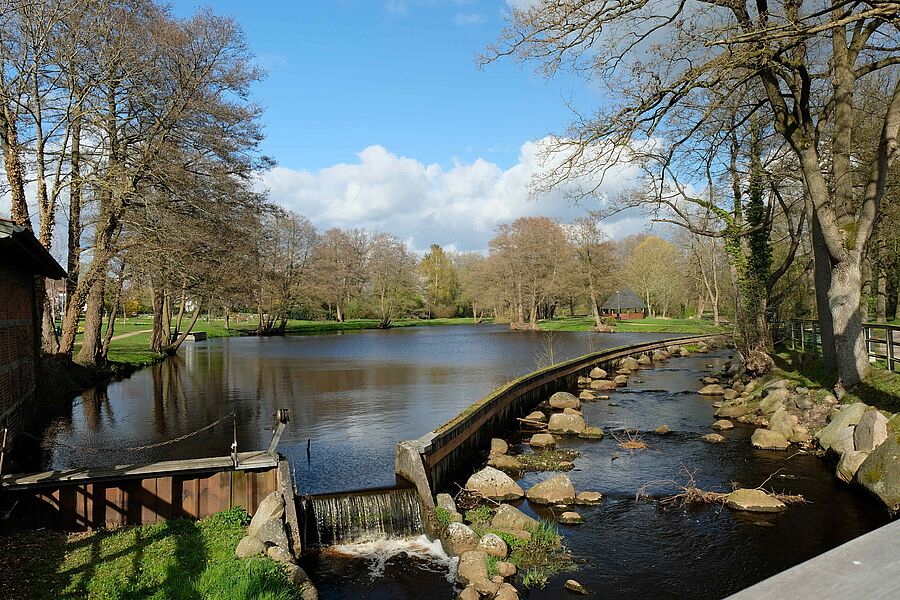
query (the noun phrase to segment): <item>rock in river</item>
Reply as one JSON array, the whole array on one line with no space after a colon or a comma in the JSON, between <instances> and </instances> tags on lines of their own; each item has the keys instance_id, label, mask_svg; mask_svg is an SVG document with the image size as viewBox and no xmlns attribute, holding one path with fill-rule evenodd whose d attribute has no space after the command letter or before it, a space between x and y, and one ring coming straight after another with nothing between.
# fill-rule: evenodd
<instances>
[{"instance_id":1,"label":"rock in river","mask_svg":"<svg viewBox=\"0 0 900 600\"><path fill-rule=\"evenodd\" d=\"M782 434L765 429L756 429L752 435L751 440L751 444L757 448L764 449L785 450L791 445Z\"/></svg>"},{"instance_id":2,"label":"rock in river","mask_svg":"<svg viewBox=\"0 0 900 600\"><path fill-rule=\"evenodd\" d=\"M590 491L584 491L577 494L574 502L578 505L592 505L599 504L602 499L602 494L598 492Z\"/></svg>"},{"instance_id":3,"label":"rock in river","mask_svg":"<svg viewBox=\"0 0 900 600\"><path fill-rule=\"evenodd\" d=\"M493 533L487 533L478 541L478 549L483 551L490 555L501 559L506 558L508 551L507 545L501 537Z\"/></svg>"},{"instance_id":4,"label":"rock in river","mask_svg":"<svg viewBox=\"0 0 900 600\"><path fill-rule=\"evenodd\" d=\"M490 453L493 454L506 454L508 451L508 445L506 441L502 439L498 438L491 438Z\"/></svg>"},{"instance_id":5,"label":"rock in river","mask_svg":"<svg viewBox=\"0 0 900 600\"><path fill-rule=\"evenodd\" d=\"M722 385L718 384L708 384L698 390L698 394L702 395L713 396L723 396L725 390Z\"/></svg>"},{"instance_id":6,"label":"rock in river","mask_svg":"<svg viewBox=\"0 0 900 600\"><path fill-rule=\"evenodd\" d=\"M566 590L582 595L587 595L589 592L582 584L575 580L571 579L565 582L564 586Z\"/></svg>"},{"instance_id":7,"label":"rock in river","mask_svg":"<svg viewBox=\"0 0 900 600\"><path fill-rule=\"evenodd\" d=\"M452 522L448 526L441 542L444 549L450 556L462 556L464 553L477 548L479 544L479 537L470 527L462 523Z\"/></svg>"},{"instance_id":8,"label":"rock in river","mask_svg":"<svg viewBox=\"0 0 900 600\"><path fill-rule=\"evenodd\" d=\"M509 530L528 530L538 525L538 521L522 512L518 509L508 504L501 504L497 509L492 519L491 524L494 529Z\"/></svg>"},{"instance_id":9,"label":"rock in river","mask_svg":"<svg viewBox=\"0 0 900 600\"><path fill-rule=\"evenodd\" d=\"M856 450L867 451L872 451L887 439L888 432L887 427L888 419L877 410L873 409L864 413L856 427L854 433L854 443Z\"/></svg>"},{"instance_id":10,"label":"rock in river","mask_svg":"<svg viewBox=\"0 0 900 600\"><path fill-rule=\"evenodd\" d=\"M573 394L566 392L555 392L550 398L549 403L552 408L560 410L567 408L579 409L581 405L579 400Z\"/></svg>"},{"instance_id":11,"label":"rock in river","mask_svg":"<svg viewBox=\"0 0 900 600\"><path fill-rule=\"evenodd\" d=\"M737 489L726 496L726 506L735 510L740 510L758 512L780 512L786 509L786 505L775 497L762 490L756 489Z\"/></svg>"},{"instance_id":12,"label":"rock in river","mask_svg":"<svg viewBox=\"0 0 900 600\"><path fill-rule=\"evenodd\" d=\"M572 511L566 511L561 514L558 520L560 524L581 524L583 520L580 514L576 512Z\"/></svg>"},{"instance_id":13,"label":"rock in river","mask_svg":"<svg viewBox=\"0 0 900 600\"><path fill-rule=\"evenodd\" d=\"M541 422L545 422L547 419L546 415L540 411L534 411L526 416L526 420Z\"/></svg>"},{"instance_id":14,"label":"rock in river","mask_svg":"<svg viewBox=\"0 0 900 600\"><path fill-rule=\"evenodd\" d=\"M596 380L592 381L591 385L591 389L594 390L604 391L607 390L613 390L617 387L614 381L607 380Z\"/></svg>"},{"instance_id":15,"label":"rock in river","mask_svg":"<svg viewBox=\"0 0 900 600\"><path fill-rule=\"evenodd\" d=\"M719 434L713 433L702 436L703 440L710 443L721 443L725 442L725 438Z\"/></svg>"},{"instance_id":16,"label":"rock in river","mask_svg":"<svg viewBox=\"0 0 900 600\"><path fill-rule=\"evenodd\" d=\"M487 555L484 551L472 550L461 554L457 570L457 581L464 586L478 582L487 580Z\"/></svg>"},{"instance_id":17,"label":"rock in river","mask_svg":"<svg viewBox=\"0 0 900 600\"><path fill-rule=\"evenodd\" d=\"M592 427L587 427L580 433L578 435L579 438L588 439L602 439L605 435L603 430L599 427L590 426Z\"/></svg>"},{"instance_id":18,"label":"rock in river","mask_svg":"<svg viewBox=\"0 0 900 600\"><path fill-rule=\"evenodd\" d=\"M844 453L838 462L836 469L836 474L838 478L847 483L851 482L859 469L868 456L870 452L858 451L852 450Z\"/></svg>"},{"instance_id":19,"label":"rock in river","mask_svg":"<svg viewBox=\"0 0 900 600\"><path fill-rule=\"evenodd\" d=\"M525 469L520 460L513 456L505 454L490 454L488 462L488 466L495 468L508 473L520 473Z\"/></svg>"},{"instance_id":20,"label":"rock in river","mask_svg":"<svg viewBox=\"0 0 900 600\"><path fill-rule=\"evenodd\" d=\"M486 467L471 476L466 483L466 489L476 491L487 498L500 501L507 500L515 500L521 498L524 494L522 489L514 480L504 473L492 467Z\"/></svg>"},{"instance_id":21,"label":"rock in river","mask_svg":"<svg viewBox=\"0 0 900 600\"><path fill-rule=\"evenodd\" d=\"M531 436L530 445L534 448L551 448L556 446L556 440L552 435L547 433L538 433Z\"/></svg>"},{"instance_id":22,"label":"rock in river","mask_svg":"<svg viewBox=\"0 0 900 600\"><path fill-rule=\"evenodd\" d=\"M712 424L712 428L719 431L724 430L728 430L733 429L734 426L731 421L725 419L721 419L716 421Z\"/></svg>"},{"instance_id":23,"label":"rock in river","mask_svg":"<svg viewBox=\"0 0 900 600\"><path fill-rule=\"evenodd\" d=\"M526 496L529 501L539 504L572 504L575 500L576 494L575 489L570 479L565 475L558 475L535 485L528 490Z\"/></svg>"},{"instance_id":24,"label":"rock in river","mask_svg":"<svg viewBox=\"0 0 900 600\"><path fill-rule=\"evenodd\" d=\"M548 431L552 434L578 434L585 430L586 425L583 416L579 415L557 413L552 415L548 423Z\"/></svg>"},{"instance_id":25,"label":"rock in river","mask_svg":"<svg viewBox=\"0 0 900 600\"><path fill-rule=\"evenodd\" d=\"M595 379L605 379L608 374L603 368L596 367L591 370L589 374L590 378Z\"/></svg>"},{"instance_id":26,"label":"rock in river","mask_svg":"<svg viewBox=\"0 0 900 600\"><path fill-rule=\"evenodd\" d=\"M845 434L843 431L846 427L853 427L857 425L865 413L870 407L863 403L858 402L843 407L833 418L829 424L818 432L816 434L819 443L823 449L828 450Z\"/></svg>"},{"instance_id":27,"label":"rock in river","mask_svg":"<svg viewBox=\"0 0 900 600\"><path fill-rule=\"evenodd\" d=\"M891 432L887 439L874 450L859 468L857 479L863 487L876 496L892 511L900 511L900 433Z\"/></svg>"}]
</instances>

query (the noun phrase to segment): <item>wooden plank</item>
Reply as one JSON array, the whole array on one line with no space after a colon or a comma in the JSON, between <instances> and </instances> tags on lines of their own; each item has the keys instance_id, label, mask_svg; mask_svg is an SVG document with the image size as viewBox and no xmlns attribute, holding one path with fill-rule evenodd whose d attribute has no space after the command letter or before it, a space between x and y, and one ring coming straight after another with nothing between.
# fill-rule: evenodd
<instances>
[{"instance_id":1,"label":"wooden plank","mask_svg":"<svg viewBox=\"0 0 900 600\"><path fill-rule=\"evenodd\" d=\"M107 527L119 527L124 525L124 514L122 501L123 491L117 486L110 486L105 489L105 499L104 522Z\"/></svg>"},{"instance_id":2,"label":"wooden plank","mask_svg":"<svg viewBox=\"0 0 900 600\"><path fill-rule=\"evenodd\" d=\"M178 511L173 501L172 476L158 477L156 482L157 490L157 510L158 520L168 520L178 518Z\"/></svg>"},{"instance_id":3,"label":"wooden plank","mask_svg":"<svg viewBox=\"0 0 900 600\"><path fill-rule=\"evenodd\" d=\"M140 520L141 524L152 524L157 522L157 490L156 486L157 478L146 478L141 480L139 486L139 492L141 512Z\"/></svg>"},{"instance_id":4,"label":"wooden plank","mask_svg":"<svg viewBox=\"0 0 900 600\"><path fill-rule=\"evenodd\" d=\"M0 477L0 487L10 490L21 489L29 487L50 487L67 482L117 480L124 478L134 478L167 475L178 473L207 472L234 468L231 457L211 457L173 461L167 461L138 465L119 465L108 467L96 467L58 471L51 471L29 474L13 474ZM277 468L278 455L262 451L239 453L239 469L254 469Z\"/></svg>"},{"instance_id":5,"label":"wooden plank","mask_svg":"<svg viewBox=\"0 0 900 600\"><path fill-rule=\"evenodd\" d=\"M896 577L900 570L900 521L895 521L796 566L729 597L730 600L787 600L813 598L817 600L846 600L852 598L872 600L892 600L900 597L900 578Z\"/></svg>"},{"instance_id":6,"label":"wooden plank","mask_svg":"<svg viewBox=\"0 0 900 600\"><path fill-rule=\"evenodd\" d=\"M250 486L251 482L255 480L256 474L248 471L235 471L231 473L231 497L230 502L231 506L240 506L251 513L254 509Z\"/></svg>"}]
</instances>

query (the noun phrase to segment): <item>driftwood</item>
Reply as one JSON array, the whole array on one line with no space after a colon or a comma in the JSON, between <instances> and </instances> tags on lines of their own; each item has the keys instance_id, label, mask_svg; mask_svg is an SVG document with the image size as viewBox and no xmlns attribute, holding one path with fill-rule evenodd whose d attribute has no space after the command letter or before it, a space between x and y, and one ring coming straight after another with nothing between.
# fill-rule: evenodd
<instances>
[{"instance_id":1,"label":"driftwood","mask_svg":"<svg viewBox=\"0 0 900 600\"><path fill-rule=\"evenodd\" d=\"M531 420L524 418L517 418L517 420L527 425L534 427L543 429L547 427L547 423L544 423L539 421Z\"/></svg>"}]
</instances>

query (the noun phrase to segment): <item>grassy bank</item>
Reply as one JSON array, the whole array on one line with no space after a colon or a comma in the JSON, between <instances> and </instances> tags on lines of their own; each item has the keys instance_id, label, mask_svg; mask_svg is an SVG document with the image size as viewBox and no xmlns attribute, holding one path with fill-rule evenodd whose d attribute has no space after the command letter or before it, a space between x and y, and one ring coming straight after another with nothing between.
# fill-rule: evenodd
<instances>
[{"instance_id":1,"label":"grassy bank","mask_svg":"<svg viewBox=\"0 0 900 600\"><path fill-rule=\"evenodd\" d=\"M247 516L243 509L232 509L200 521L177 520L152 525L86 534L68 534L48 531L26 532L0 538L0 597L37 600L74 599L99 599L110 600L144 598L161 599L286 600L298 597L297 591L287 580L281 567L269 558L242 560L234 556L236 544L244 534Z\"/></svg>"},{"instance_id":2,"label":"grassy bank","mask_svg":"<svg viewBox=\"0 0 900 600\"><path fill-rule=\"evenodd\" d=\"M831 392L837 380L837 374L826 370L820 358L810 358L809 354L803 355L797 351L783 350L774 355L776 366L774 376L795 381L798 385L814 389L821 388L820 394L824 395ZM862 402L890 412L900 412L900 375L888 371L876 365L872 367L867 377L859 385L848 391L843 399L843 403Z\"/></svg>"},{"instance_id":3,"label":"grassy bank","mask_svg":"<svg viewBox=\"0 0 900 600\"><path fill-rule=\"evenodd\" d=\"M638 320L625 320L614 323L616 332L654 332L695 334L699 335L717 333L726 329L717 326L711 321L699 319L646 318ZM539 329L547 331L594 331L594 319L589 316L578 316L574 317L560 317L538 323Z\"/></svg>"}]
</instances>

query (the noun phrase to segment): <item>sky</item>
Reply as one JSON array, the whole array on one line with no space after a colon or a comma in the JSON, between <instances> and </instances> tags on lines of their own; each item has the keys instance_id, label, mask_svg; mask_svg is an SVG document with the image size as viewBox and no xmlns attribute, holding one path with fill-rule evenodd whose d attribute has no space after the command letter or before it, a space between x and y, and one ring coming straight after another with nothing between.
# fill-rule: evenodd
<instances>
[{"instance_id":1,"label":"sky","mask_svg":"<svg viewBox=\"0 0 900 600\"><path fill-rule=\"evenodd\" d=\"M511 5L526 5L533 0L217 0L213 2L174 0L171 5L177 17L188 17L201 6L210 6L215 13L233 17L245 32L249 46L268 75L253 88L254 100L263 107L266 138L260 150L278 165L258 178L274 202L309 218L318 228L361 227L392 233L420 253L434 243L459 251L485 251L498 225L521 216L547 215L567 222L585 213L587 206L573 206L560 194L532 199L528 185L539 164L542 139L564 131L573 115L569 104L590 112L601 99L587 81L562 74L550 80L534 73L535 65L521 65L508 58L479 69L474 57L498 38ZM638 215L624 215L604 225L613 238L638 231L647 222ZM615 195L636 173L624 165L609 172L600 190Z\"/></svg>"}]
</instances>

